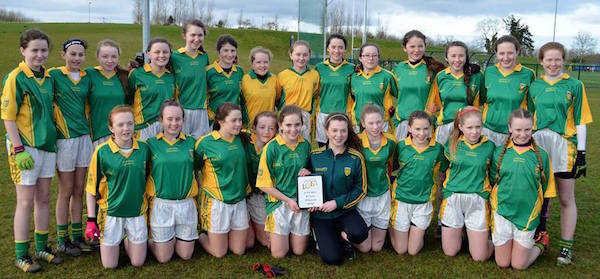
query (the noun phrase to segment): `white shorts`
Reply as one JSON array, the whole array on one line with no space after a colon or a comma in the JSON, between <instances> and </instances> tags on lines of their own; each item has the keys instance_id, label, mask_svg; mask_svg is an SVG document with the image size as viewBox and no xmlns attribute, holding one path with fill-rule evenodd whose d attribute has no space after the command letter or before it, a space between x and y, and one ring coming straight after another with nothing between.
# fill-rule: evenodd
<instances>
[{"instance_id":1,"label":"white shorts","mask_svg":"<svg viewBox=\"0 0 600 279\"><path fill-rule=\"evenodd\" d=\"M92 142L93 147L92 151L96 151L94 150L101 144L109 140L111 136L112 135L107 135L109 136L102 137Z\"/></svg>"},{"instance_id":2,"label":"white shorts","mask_svg":"<svg viewBox=\"0 0 600 279\"><path fill-rule=\"evenodd\" d=\"M533 238L535 233L535 228L534 230L526 231L520 230L511 222L495 212L494 211L493 216L492 243L496 246L500 246L505 244L509 240L513 239L520 245L528 249L530 249L534 246L535 242Z\"/></svg>"},{"instance_id":3,"label":"white shorts","mask_svg":"<svg viewBox=\"0 0 600 279\"><path fill-rule=\"evenodd\" d=\"M441 145L445 145L454 129L454 123L447 123L449 124L442 125L437 127L435 132L436 136L435 138L437 142L441 144Z\"/></svg>"},{"instance_id":4,"label":"white shorts","mask_svg":"<svg viewBox=\"0 0 600 279\"><path fill-rule=\"evenodd\" d=\"M422 230L426 230L432 220L433 208L431 201L420 204L411 204L393 199L392 203L390 223L393 229L403 232L408 232L412 224Z\"/></svg>"},{"instance_id":5,"label":"white shorts","mask_svg":"<svg viewBox=\"0 0 600 279\"><path fill-rule=\"evenodd\" d=\"M555 173L562 172L571 172L574 164L574 156L569 157L569 154L576 154L576 146L572 143L557 133L546 128L535 132L533 136L537 144L541 147L548 153L552 166L552 168Z\"/></svg>"},{"instance_id":6,"label":"white shorts","mask_svg":"<svg viewBox=\"0 0 600 279\"><path fill-rule=\"evenodd\" d=\"M249 221L246 200L244 199L235 204L227 204L221 201L209 197L203 193L201 215L202 230L203 229L211 233L218 233L222 234L230 232L232 230L244 230L249 228Z\"/></svg>"},{"instance_id":7,"label":"white shorts","mask_svg":"<svg viewBox=\"0 0 600 279\"><path fill-rule=\"evenodd\" d=\"M92 151L93 146L89 135L84 135L76 138L66 139L56 139L56 168L62 172L71 172L75 170L75 168L87 168L89 165L93 150Z\"/></svg>"},{"instance_id":8,"label":"white shorts","mask_svg":"<svg viewBox=\"0 0 600 279\"><path fill-rule=\"evenodd\" d=\"M280 235L288 235L291 233L298 236L307 236L310 232L309 222L310 216L309 212L305 210L301 210L300 213L293 212L289 207L287 203L283 202L280 206L268 215L265 224L265 232L274 233Z\"/></svg>"},{"instance_id":9,"label":"white shorts","mask_svg":"<svg viewBox=\"0 0 600 279\"><path fill-rule=\"evenodd\" d=\"M15 156L13 152L11 143L7 138L6 144L12 181L17 185L28 186L36 186L38 178L50 178L54 177L56 164L56 153L46 151L28 146L24 146L26 152L30 154L34 162L34 168L27 170L20 170L17 166Z\"/></svg>"},{"instance_id":10,"label":"white shorts","mask_svg":"<svg viewBox=\"0 0 600 279\"><path fill-rule=\"evenodd\" d=\"M325 125L326 119L327 118L329 114L322 113L318 113L317 116L316 125L316 129L315 133L317 142L322 143L326 143L327 141L327 137L325 129Z\"/></svg>"},{"instance_id":11,"label":"white shorts","mask_svg":"<svg viewBox=\"0 0 600 279\"><path fill-rule=\"evenodd\" d=\"M311 139L311 116L309 112L303 111L302 112L302 119L303 123L302 127L301 134L304 138L306 140L310 143Z\"/></svg>"},{"instance_id":12,"label":"white shorts","mask_svg":"<svg viewBox=\"0 0 600 279\"><path fill-rule=\"evenodd\" d=\"M106 216L101 229L100 244L106 246L118 246L123 239L124 235L125 235L130 243L137 244L141 244L146 242L148 233L146 225L146 220L145 215L134 217L120 217Z\"/></svg>"},{"instance_id":13,"label":"white shorts","mask_svg":"<svg viewBox=\"0 0 600 279\"><path fill-rule=\"evenodd\" d=\"M198 238L198 233L197 226L198 218L196 204L192 198L180 200L170 200L154 198L150 214L150 229L152 241L159 243L169 241L174 238L186 241L191 241Z\"/></svg>"},{"instance_id":14,"label":"white shorts","mask_svg":"<svg viewBox=\"0 0 600 279\"><path fill-rule=\"evenodd\" d=\"M186 134L190 134L197 139L207 134L211 131L209 124L207 110L203 109L194 110L184 109L184 121L182 127L182 132Z\"/></svg>"},{"instance_id":15,"label":"white shorts","mask_svg":"<svg viewBox=\"0 0 600 279\"><path fill-rule=\"evenodd\" d=\"M373 197L365 196L359 203L357 207L358 212L366 223L367 227L373 227L384 230L388 228L390 217L391 202L390 200L391 198L389 190L383 194L379 196Z\"/></svg>"},{"instance_id":16,"label":"white shorts","mask_svg":"<svg viewBox=\"0 0 600 279\"><path fill-rule=\"evenodd\" d=\"M404 120L397 125L395 132L395 136L397 140L398 141L399 141L407 137L408 133L408 120Z\"/></svg>"},{"instance_id":17,"label":"white shorts","mask_svg":"<svg viewBox=\"0 0 600 279\"><path fill-rule=\"evenodd\" d=\"M154 137L160 133L163 129L159 121L155 121L155 122L146 127L136 131L136 134L139 135L139 139L145 141L150 138Z\"/></svg>"},{"instance_id":18,"label":"white shorts","mask_svg":"<svg viewBox=\"0 0 600 279\"><path fill-rule=\"evenodd\" d=\"M248 212L253 223L258 224L264 225L266 220L266 206L264 194L252 193L247 199L246 201L248 209Z\"/></svg>"},{"instance_id":19,"label":"white shorts","mask_svg":"<svg viewBox=\"0 0 600 279\"><path fill-rule=\"evenodd\" d=\"M440 219L443 225L452 228L461 228L465 226L472 231L488 231L489 203L476 193L454 193L450 196L442 201L440 209Z\"/></svg>"},{"instance_id":20,"label":"white shorts","mask_svg":"<svg viewBox=\"0 0 600 279\"><path fill-rule=\"evenodd\" d=\"M497 146L501 146L502 145L508 140L508 134L499 133L486 128L482 128L482 135L484 135L490 140Z\"/></svg>"}]
</instances>

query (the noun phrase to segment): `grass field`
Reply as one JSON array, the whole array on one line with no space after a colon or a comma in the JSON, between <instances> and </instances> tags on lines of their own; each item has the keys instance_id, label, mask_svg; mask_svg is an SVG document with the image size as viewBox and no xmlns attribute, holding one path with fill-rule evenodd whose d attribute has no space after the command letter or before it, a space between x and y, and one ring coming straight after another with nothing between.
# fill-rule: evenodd
<instances>
[{"instance_id":1,"label":"grass field","mask_svg":"<svg viewBox=\"0 0 600 279\"><path fill-rule=\"evenodd\" d=\"M600 209L600 193L598 189L600 182L600 148L600 130L595 122L588 129L588 177L577 181L576 193L579 210L579 219L575 239L575 261L572 266L561 268L555 266L555 259L558 254L559 226L559 204L557 199L552 201L549 229L551 240L549 250L531 267L524 272L498 268L493 261L474 263L465 249L455 258L444 257L440 241L433 238L432 230L427 231L425 249L417 256L397 256L387 241L384 251L374 254L360 254L358 259L338 267L332 267L321 264L318 254L311 248L303 257L289 256L280 260L273 260L266 248L253 248L241 257L229 255L222 259L212 258L198 248L192 260L186 262L176 259L165 265L159 264L149 255L144 268L134 268L129 265L127 258L122 252L119 269L107 271L102 268L98 253L87 254L77 258L67 258L61 266L42 264L44 271L32 277L57 278L67 277L82 278L118 278L177 277L232 278L263 277L249 267L256 261L263 263L276 263L287 269L291 277L302 278L391 278L404 277L439 278L443 277L458 278L571 278L597 278L600 271L600 221L596 214ZM18 35L21 30L35 26L49 33L55 43L48 65L60 65L58 44L69 36L81 36L94 45L98 40L109 37L121 42L124 53L123 57L131 57L141 44L141 25L63 24L0 24L0 72L2 76L15 66L21 59L17 47ZM24 276L22 272L13 267L14 247L12 226L15 200L15 188L10 180L5 148L0 148L0 201L0 227L6 228L0 231L0 255L1 277L12 278ZM219 34L227 32L233 34L240 42L240 54L242 65L247 69L247 53L252 46L260 44L274 51L276 58L272 68L277 71L289 65L285 55L289 33L260 31L262 35L257 31L223 30L210 29L207 44L210 50ZM181 44L178 27L153 27L151 34L165 36L177 46ZM600 121L600 97L600 88L588 88L588 95L594 118ZM51 244L55 245L56 233L55 229L54 208L57 186L55 177L52 185L50 238ZM391 53L397 57L401 51L397 42L381 42L384 54ZM590 82L600 84L600 75L595 73L586 84ZM213 61L215 54L211 49L208 53ZM4 135L4 128L1 124L0 134ZM94 65L89 59L87 65Z\"/></svg>"}]
</instances>

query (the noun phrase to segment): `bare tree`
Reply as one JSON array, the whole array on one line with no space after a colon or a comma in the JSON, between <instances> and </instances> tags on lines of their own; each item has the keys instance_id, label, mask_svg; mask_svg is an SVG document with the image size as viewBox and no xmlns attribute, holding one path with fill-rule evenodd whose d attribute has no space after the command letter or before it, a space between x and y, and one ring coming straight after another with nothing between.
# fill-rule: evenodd
<instances>
[{"instance_id":1,"label":"bare tree","mask_svg":"<svg viewBox=\"0 0 600 279\"><path fill-rule=\"evenodd\" d=\"M134 4L133 11L132 9L132 14L134 21L134 23L138 24L142 22L142 18L143 14L142 9L142 0L133 0Z\"/></svg>"},{"instance_id":2,"label":"bare tree","mask_svg":"<svg viewBox=\"0 0 600 279\"><path fill-rule=\"evenodd\" d=\"M332 33L343 33L344 21L345 20L344 13L344 5L342 1L337 1L339 2L335 2L335 4L328 8L327 15L329 28L329 32Z\"/></svg>"},{"instance_id":3,"label":"bare tree","mask_svg":"<svg viewBox=\"0 0 600 279\"><path fill-rule=\"evenodd\" d=\"M204 24L206 24L208 26L212 25L212 23L214 20L214 0L211 0L207 2L206 7L206 11L204 19Z\"/></svg>"},{"instance_id":4,"label":"bare tree","mask_svg":"<svg viewBox=\"0 0 600 279\"><path fill-rule=\"evenodd\" d=\"M167 21L168 16L167 15L167 5L164 0L153 0L152 10L151 14L152 14L151 22L155 24L165 24Z\"/></svg>"},{"instance_id":5,"label":"bare tree","mask_svg":"<svg viewBox=\"0 0 600 279\"><path fill-rule=\"evenodd\" d=\"M22 12L7 10L0 8L0 22L4 21L5 22L32 22L36 21L35 19L25 16Z\"/></svg>"},{"instance_id":6,"label":"bare tree","mask_svg":"<svg viewBox=\"0 0 600 279\"><path fill-rule=\"evenodd\" d=\"M572 61L582 63L585 56L591 55L595 54L596 47L597 45L597 41L590 33L586 32L578 32L576 36L574 37L574 41L572 45L571 56Z\"/></svg>"},{"instance_id":7,"label":"bare tree","mask_svg":"<svg viewBox=\"0 0 600 279\"><path fill-rule=\"evenodd\" d=\"M501 23L499 19L491 18L484 18L477 23L477 31L481 32L481 44L485 49L485 50L489 52L493 52L495 43L498 38L498 33L501 28Z\"/></svg>"}]
</instances>

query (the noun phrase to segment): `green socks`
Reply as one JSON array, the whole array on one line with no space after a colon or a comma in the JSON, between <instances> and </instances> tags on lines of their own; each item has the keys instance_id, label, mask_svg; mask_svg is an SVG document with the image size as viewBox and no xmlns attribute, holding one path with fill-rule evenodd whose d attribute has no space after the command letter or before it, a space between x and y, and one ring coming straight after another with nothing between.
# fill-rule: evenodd
<instances>
[{"instance_id":1,"label":"green socks","mask_svg":"<svg viewBox=\"0 0 600 279\"><path fill-rule=\"evenodd\" d=\"M35 244L35 248L36 252L39 252L44 251L47 246L48 240L48 231L40 231L36 230L34 234Z\"/></svg>"},{"instance_id":2,"label":"green socks","mask_svg":"<svg viewBox=\"0 0 600 279\"><path fill-rule=\"evenodd\" d=\"M561 238L559 244L560 248L564 248L570 250L572 250L573 246L574 240L566 240Z\"/></svg>"},{"instance_id":3,"label":"green socks","mask_svg":"<svg viewBox=\"0 0 600 279\"><path fill-rule=\"evenodd\" d=\"M68 225L57 225L57 239L58 245L64 245L65 241L68 240Z\"/></svg>"},{"instance_id":4,"label":"green socks","mask_svg":"<svg viewBox=\"0 0 600 279\"><path fill-rule=\"evenodd\" d=\"M83 237L82 224L81 222L77 223L71 223L71 234L73 239L75 239Z\"/></svg>"},{"instance_id":5,"label":"green socks","mask_svg":"<svg viewBox=\"0 0 600 279\"><path fill-rule=\"evenodd\" d=\"M15 250L16 258L18 259L23 257L24 256L28 255L29 245L29 240L25 240L19 241L15 240Z\"/></svg>"}]
</instances>

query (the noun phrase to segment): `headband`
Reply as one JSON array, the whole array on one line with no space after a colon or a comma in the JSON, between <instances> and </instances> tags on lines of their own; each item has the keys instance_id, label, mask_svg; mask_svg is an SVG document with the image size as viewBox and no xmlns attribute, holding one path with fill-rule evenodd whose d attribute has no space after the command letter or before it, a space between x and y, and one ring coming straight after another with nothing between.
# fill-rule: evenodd
<instances>
[{"instance_id":1,"label":"headband","mask_svg":"<svg viewBox=\"0 0 600 279\"><path fill-rule=\"evenodd\" d=\"M479 108L471 106L467 107L466 107L459 109L458 114L459 118L463 116L465 114L471 112L481 112Z\"/></svg>"},{"instance_id":2,"label":"headband","mask_svg":"<svg viewBox=\"0 0 600 279\"><path fill-rule=\"evenodd\" d=\"M75 45L80 45L84 47L85 50L87 47L87 46L86 42L80 39L69 39L63 43L63 51L66 52L66 51L70 46Z\"/></svg>"},{"instance_id":3,"label":"headband","mask_svg":"<svg viewBox=\"0 0 600 279\"><path fill-rule=\"evenodd\" d=\"M345 119L344 120L350 123L350 121L347 115L343 113L341 113L337 112L339 113L334 113L329 116L326 122L326 124L327 124L337 116L341 116Z\"/></svg>"}]
</instances>

